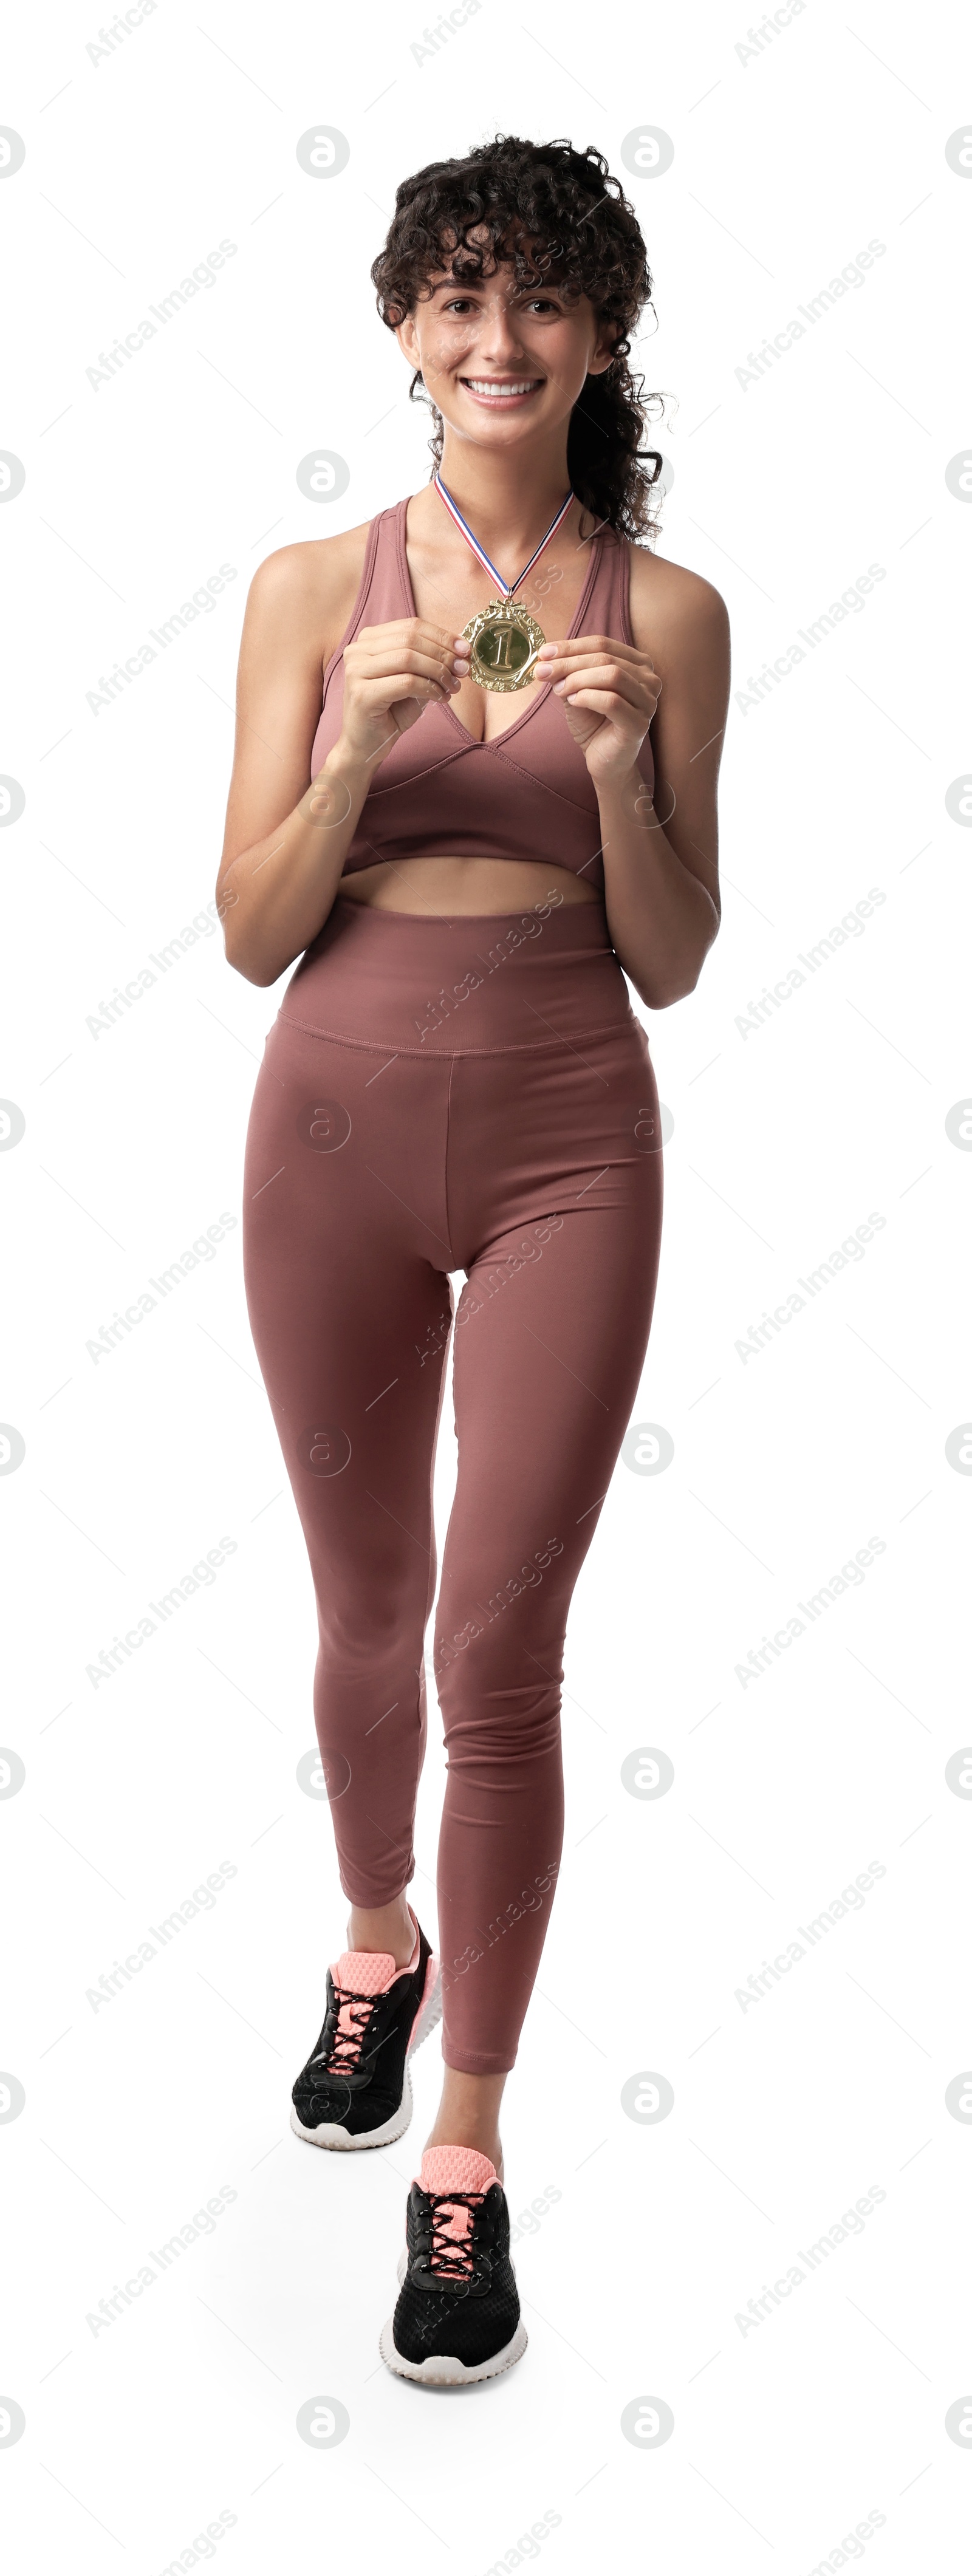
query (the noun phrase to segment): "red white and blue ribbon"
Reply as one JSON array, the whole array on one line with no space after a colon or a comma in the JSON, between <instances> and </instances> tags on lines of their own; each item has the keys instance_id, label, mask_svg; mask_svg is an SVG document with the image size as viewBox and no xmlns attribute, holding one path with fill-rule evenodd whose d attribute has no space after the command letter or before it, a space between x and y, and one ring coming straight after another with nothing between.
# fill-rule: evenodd
<instances>
[{"instance_id":1,"label":"red white and blue ribbon","mask_svg":"<svg viewBox=\"0 0 972 2576\"><path fill-rule=\"evenodd\" d=\"M507 583L474 534L442 480L437 470L433 480L445 507L484 569L489 573L503 598L508 600L524 580L561 524L575 497L570 489L542 540L515 581Z\"/></svg>"}]
</instances>

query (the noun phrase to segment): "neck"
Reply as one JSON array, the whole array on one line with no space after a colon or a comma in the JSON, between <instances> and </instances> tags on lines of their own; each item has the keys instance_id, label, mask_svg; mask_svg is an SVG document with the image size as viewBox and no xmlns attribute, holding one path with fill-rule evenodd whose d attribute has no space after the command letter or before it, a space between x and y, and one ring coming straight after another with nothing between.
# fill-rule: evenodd
<instances>
[{"instance_id":1,"label":"neck","mask_svg":"<svg viewBox=\"0 0 972 2576\"><path fill-rule=\"evenodd\" d=\"M564 432L539 447L499 453L456 438L446 425L440 477L487 552L501 565L507 556L523 558L538 541L570 489Z\"/></svg>"}]
</instances>

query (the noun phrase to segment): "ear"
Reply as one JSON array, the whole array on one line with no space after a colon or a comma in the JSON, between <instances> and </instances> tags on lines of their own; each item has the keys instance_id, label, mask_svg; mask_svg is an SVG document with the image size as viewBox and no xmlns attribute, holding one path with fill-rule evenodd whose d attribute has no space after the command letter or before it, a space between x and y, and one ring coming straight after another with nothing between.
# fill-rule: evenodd
<instances>
[{"instance_id":1,"label":"ear","mask_svg":"<svg viewBox=\"0 0 972 2576\"><path fill-rule=\"evenodd\" d=\"M395 329L395 337L402 352L411 368L420 368L420 360L418 350L418 337L415 325L415 315L411 312Z\"/></svg>"},{"instance_id":2,"label":"ear","mask_svg":"<svg viewBox=\"0 0 972 2576\"><path fill-rule=\"evenodd\" d=\"M588 360L588 373L597 375L606 371L611 364L614 356L616 333L613 325L605 323L599 331L595 347Z\"/></svg>"}]
</instances>

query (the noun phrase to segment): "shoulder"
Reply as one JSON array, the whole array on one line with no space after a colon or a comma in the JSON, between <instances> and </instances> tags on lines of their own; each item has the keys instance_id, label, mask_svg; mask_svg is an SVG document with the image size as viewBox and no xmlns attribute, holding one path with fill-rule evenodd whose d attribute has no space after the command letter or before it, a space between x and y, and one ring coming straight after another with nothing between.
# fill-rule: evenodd
<instances>
[{"instance_id":1,"label":"shoulder","mask_svg":"<svg viewBox=\"0 0 972 2576\"><path fill-rule=\"evenodd\" d=\"M640 650L665 649L670 653L703 648L712 653L722 647L728 652L729 622L726 604L715 586L688 568L659 557L645 547L632 545L629 550L630 572L629 609L633 640Z\"/></svg>"},{"instance_id":2,"label":"shoulder","mask_svg":"<svg viewBox=\"0 0 972 2576\"><path fill-rule=\"evenodd\" d=\"M292 667L295 662L322 669L329 662L351 620L360 587L373 520L326 538L295 542L275 549L254 572L247 597L243 641L246 655L274 667Z\"/></svg>"},{"instance_id":3,"label":"shoulder","mask_svg":"<svg viewBox=\"0 0 972 2576\"><path fill-rule=\"evenodd\" d=\"M258 567L250 584L249 601L270 615L280 612L313 616L351 585L352 593L361 579L372 521L329 537L291 543L273 551Z\"/></svg>"}]
</instances>

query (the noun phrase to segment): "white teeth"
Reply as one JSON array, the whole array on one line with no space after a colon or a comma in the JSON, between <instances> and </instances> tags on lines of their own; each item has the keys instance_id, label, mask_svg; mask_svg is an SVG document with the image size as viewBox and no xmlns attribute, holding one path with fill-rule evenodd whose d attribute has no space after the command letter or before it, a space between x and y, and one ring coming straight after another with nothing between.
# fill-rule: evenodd
<instances>
[{"instance_id":1,"label":"white teeth","mask_svg":"<svg viewBox=\"0 0 972 2576\"><path fill-rule=\"evenodd\" d=\"M471 380L466 380L470 390L492 399L503 399L531 392L534 388L535 380L513 383L501 383L495 380Z\"/></svg>"}]
</instances>

